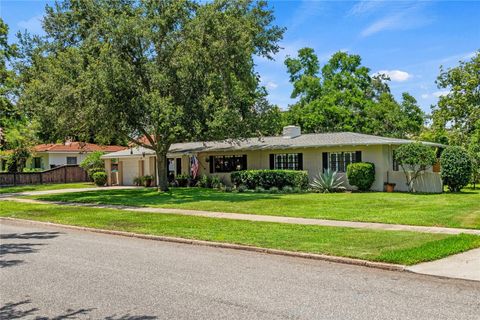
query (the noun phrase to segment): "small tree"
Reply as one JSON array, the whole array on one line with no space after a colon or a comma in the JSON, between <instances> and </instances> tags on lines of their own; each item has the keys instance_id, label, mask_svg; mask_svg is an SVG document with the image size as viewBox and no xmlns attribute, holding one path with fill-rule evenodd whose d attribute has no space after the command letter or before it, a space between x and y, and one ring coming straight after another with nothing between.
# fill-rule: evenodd
<instances>
[{"instance_id":1,"label":"small tree","mask_svg":"<svg viewBox=\"0 0 480 320\"><path fill-rule=\"evenodd\" d=\"M462 148L457 146L453 146L445 149L441 156L441 174L444 184L448 186L449 190L452 192L456 192L460 191L463 187L467 185L470 180L472 171L472 162L468 153Z\"/></svg>"},{"instance_id":2,"label":"small tree","mask_svg":"<svg viewBox=\"0 0 480 320\"><path fill-rule=\"evenodd\" d=\"M100 151L96 151L87 155L84 159L80 164L80 167L84 169L88 174L91 178L92 177L94 173L99 172L105 171L104 162L101 158L101 156L105 153Z\"/></svg>"},{"instance_id":3,"label":"small tree","mask_svg":"<svg viewBox=\"0 0 480 320\"><path fill-rule=\"evenodd\" d=\"M419 143L412 143L410 144L406 144L401 146L395 150L395 159L401 167L406 177L406 183L410 192L415 192L414 183L421 174L430 167L434 165L436 161L436 157L434 149L426 145Z\"/></svg>"}]
</instances>

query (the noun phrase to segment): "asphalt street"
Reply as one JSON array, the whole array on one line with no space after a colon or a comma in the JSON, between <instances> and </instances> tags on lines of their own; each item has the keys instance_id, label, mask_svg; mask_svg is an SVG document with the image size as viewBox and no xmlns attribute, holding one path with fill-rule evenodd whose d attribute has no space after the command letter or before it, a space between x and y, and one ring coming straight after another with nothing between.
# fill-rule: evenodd
<instances>
[{"instance_id":1,"label":"asphalt street","mask_svg":"<svg viewBox=\"0 0 480 320\"><path fill-rule=\"evenodd\" d=\"M0 319L98 319L121 320L174 319L436 319L480 319L480 282L446 279L303 259L240 251L171 243L99 234L34 224L1 221L0 284Z\"/></svg>"}]
</instances>

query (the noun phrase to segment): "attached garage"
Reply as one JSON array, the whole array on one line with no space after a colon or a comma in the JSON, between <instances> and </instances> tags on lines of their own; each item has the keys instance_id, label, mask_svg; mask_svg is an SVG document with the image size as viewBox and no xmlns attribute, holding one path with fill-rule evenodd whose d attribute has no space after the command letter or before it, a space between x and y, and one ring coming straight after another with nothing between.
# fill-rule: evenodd
<instances>
[{"instance_id":1,"label":"attached garage","mask_svg":"<svg viewBox=\"0 0 480 320\"><path fill-rule=\"evenodd\" d=\"M122 164L122 173L123 179L122 184L125 185L134 185L134 178L135 178L139 176L139 159L137 158L125 158L121 160Z\"/></svg>"}]
</instances>

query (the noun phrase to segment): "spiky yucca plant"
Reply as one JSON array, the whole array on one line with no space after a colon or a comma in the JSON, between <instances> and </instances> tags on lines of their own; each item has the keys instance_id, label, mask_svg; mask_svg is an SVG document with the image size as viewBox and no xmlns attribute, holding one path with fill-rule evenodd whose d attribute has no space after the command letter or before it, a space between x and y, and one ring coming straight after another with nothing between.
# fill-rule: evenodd
<instances>
[{"instance_id":1,"label":"spiky yucca plant","mask_svg":"<svg viewBox=\"0 0 480 320\"><path fill-rule=\"evenodd\" d=\"M332 171L331 169L327 169L324 173L320 172L314 179L310 184L311 188L316 191L324 193L336 192L337 191L342 191L346 189L343 182L342 178L337 171Z\"/></svg>"}]
</instances>

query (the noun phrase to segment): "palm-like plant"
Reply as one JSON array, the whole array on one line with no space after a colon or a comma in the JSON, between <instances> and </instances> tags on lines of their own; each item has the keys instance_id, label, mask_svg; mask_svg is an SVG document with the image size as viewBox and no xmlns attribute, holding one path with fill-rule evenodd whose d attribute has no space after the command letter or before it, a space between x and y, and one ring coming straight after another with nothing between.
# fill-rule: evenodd
<instances>
[{"instance_id":1,"label":"palm-like plant","mask_svg":"<svg viewBox=\"0 0 480 320\"><path fill-rule=\"evenodd\" d=\"M323 193L327 193L344 190L346 189L343 182L342 178L337 171L332 171L331 169L327 169L324 173L319 173L310 184L311 188L316 191L322 192Z\"/></svg>"}]
</instances>

